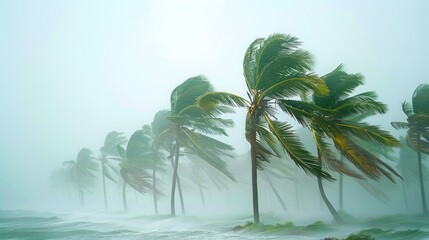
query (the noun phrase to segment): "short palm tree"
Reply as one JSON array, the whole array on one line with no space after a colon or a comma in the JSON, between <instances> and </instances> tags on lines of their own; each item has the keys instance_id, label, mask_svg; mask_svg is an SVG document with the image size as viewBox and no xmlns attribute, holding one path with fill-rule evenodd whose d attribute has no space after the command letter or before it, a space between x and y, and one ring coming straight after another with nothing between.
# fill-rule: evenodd
<instances>
[{"instance_id":1,"label":"short palm tree","mask_svg":"<svg viewBox=\"0 0 429 240\"><path fill-rule=\"evenodd\" d=\"M171 155L174 159L173 164L173 174L171 192L171 215L175 217L175 191L178 173L179 158L181 151L185 150L193 153L197 155L216 169L232 180L233 178L232 174L227 170L225 161L220 157L227 151L234 150L231 146L221 142L207 135L227 135L225 128L234 126L232 120L220 118L217 116L222 113L231 112L230 108L222 107L216 107L209 110L211 111L202 111L195 103L197 98L206 93L213 90L213 85L202 75L190 78L175 88L172 92L170 102L170 114L167 118L170 122L169 127L160 133L157 139L157 144L163 143L168 146L171 146Z\"/></svg>"},{"instance_id":2,"label":"short palm tree","mask_svg":"<svg viewBox=\"0 0 429 240\"><path fill-rule=\"evenodd\" d=\"M359 74L349 74L343 71L341 64L332 72L322 77L329 89L329 94L313 93L313 102L317 110L315 112L320 115L308 125L313 135L317 148L319 164L321 167L325 165L341 173L349 175L353 177L362 178L362 176L350 170L333 154L328 140L331 140L333 144L347 160L354 164L360 172L371 178L376 179L383 175L387 177L393 181L392 174L399 176L394 169L380 159L367 145L377 146L377 148L399 146L399 141L385 131L381 130L378 126L370 125L358 120L355 116L369 116L381 113L385 113L387 109L385 105L375 100L376 96L376 92L366 92L351 96L356 87L363 84L363 77ZM323 188L322 179L318 176L318 185L322 198L336 221L340 224L343 220L332 205L326 195Z\"/></svg>"},{"instance_id":3,"label":"short palm tree","mask_svg":"<svg viewBox=\"0 0 429 240\"><path fill-rule=\"evenodd\" d=\"M99 169L96 161L95 163L92 151L87 148L82 148L78 153L76 160L73 160L64 162L64 165L67 165L70 176L73 183L80 196L81 206L84 207L84 196L85 192L90 192L90 190L94 185L96 178L95 172Z\"/></svg>"},{"instance_id":4,"label":"short palm tree","mask_svg":"<svg viewBox=\"0 0 429 240\"><path fill-rule=\"evenodd\" d=\"M99 160L101 164L102 176L103 189L104 197L105 208L107 209L108 207L106 191L106 187L105 178L109 178L112 182L116 183L116 181L113 173L118 171L115 165L110 160L116 160L120 157L117 149L117 145L123 145L127 140L123 133L115 131L112 131L107 134L103 145L100 149L100 153Z\"/></svg>"},{"instance_id":5,"label":"short palm tree","mask_svg":"<svg viewBox=\"0 0 429 240\"><path fill-rule=\"evenodd\" d=\"M404 102L402 105L402 109L407 117L407 122L392 122L392 126L397 129L408 129L407 136L407 143L417 154L419 173L420 186L423 212L425 214L429 214L428 209L426 204L426 200L423 176L422 158L421 153L429 154L429 88L429 84L421 84L415 90L412 97L412 103Z\"/></svg>"},{"instance_id":6,"label":"short palm tree","mask_svg":"<svg viewBox=\"0 0 429 240\"><path fill-rule=\"evenodd\" d=\"M121 163L119 164L121 176L124 182L122 192L124 210L127 211L128 209L126 197L126 188L127 184L140 193L144 193L153 190L152 179L150 175L147 171L153 168L152 160L151 143L151 137L147 134L147 130L144 129L135 131L128 142L126 149L125 149L120 145L117 146L118 151L122 159Z\"/></svg>"},{"instance_id":7,"label":"short palm tree","mask_svg":"<svg viewBox=\"0 0 429 240\"><path fill-rule=\"evenodd\" d=\"M306 51L300 49L300 43L296 37L282 34L274 34L266 38L257 38L248 48L243 59L244 77L247 88L248 99L231 93L223 92L210 92L199 98L197 105L203 109L210 110L220 105L242 107L247 108L245 134L246 140L250 143L254 223L260 223L259 214L257 179L257 169L263 170L263 164L268 161L271 156L280 156L280 150L284 150L298 166L308 173L320 176L324 178L330 178L330 175L322 170L317 162L317 158L310 154L303 145L288 122L279 121L275 115L276 106L302 123L306 117L301 113L302 109L310 111L311 104L300 101L294 98L311 91L327 93L328 91L323 81L310 72L313 61L311 55ZM296 108L294 104L300 104L301 109ZM280 149L276 143L280 143ZM267 147L262 143L266 143Z\"/></svg>"}]
</instances>

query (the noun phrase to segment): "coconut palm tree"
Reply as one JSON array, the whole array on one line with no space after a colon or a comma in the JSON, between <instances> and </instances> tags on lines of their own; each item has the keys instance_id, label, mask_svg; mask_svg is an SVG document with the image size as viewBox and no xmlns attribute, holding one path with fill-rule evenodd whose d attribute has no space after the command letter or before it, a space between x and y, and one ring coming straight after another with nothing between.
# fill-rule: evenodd
<instances>
[{"instance_id":1,"label":"coconut palm tree","mask_svg":"<svg viewBox=\"0 0 429 240\"><path fill-rule=\"evenodd\" d=\"M392 147L399 146L399 141L397 140L387 132L382 130L377 126L367 124L361 121L356 121L356 116L369 116L381 113L385 113L387 109L385 105L375 100L376 96L376 92L366 92L355 95L351 95L355 88L363 84L363 77L359 74L349 74L343 71L342 64L332 72L322 77L329 89L329 94L324 94L314 93L312 101L316 110L312 112L319 116L314 118L308 126L311 131L317 147L318 163L320 167L325 165L341 173L358 178L363 178L362 176L349 169L342 161L338 160L336 155L332 152L332 148L328 141L330 140L343 156L348 160L361 172L368 177L373 179L377 179L384 175L393 181L393 175L398 175L395 170L381 160L379 156L369 149L368 145L379 147ZM323 187L322 178L318 176L318 185L321 196L337 223L342 223L343 220L330 202L325 193Z\"/></svg>"},{"instance_id":2,"label":"coconut palm tree","mask_svg":"<svg viewBox=\"0 0 429 240\"><path fill-rule=\"evenodd\" d=\"M425 190L424 185L423 174L422 157L420 153L429 154L429 88L429 84L421 84L415 90L412 97L412 103L404 102L402 105L402 109L407 117L407 122L391 122L392 126L397 129L408 129L407 136L407 143L410 148L417 152L420 187L422 203L422 209L424 214L429 214L426 202Z\"/></svg>"},{"instance_id":3,"label":"coconut palm tree","mask_svg":"<svg viewBox=\"0 0 429 240\"><path fill-rule=\"evenodd\" d=\"M232 112L228 107L215 107L210 109L210 111L202 111L199 107L195 105L196 99L203 94L213 90L213 87L205 77L200 75L188 79L178 86L172 92L170 102L170 116L166 118L170 121L169 127L159 134L156 145L163 142L167 145L171 146L171 155L174 159L173 164L173 174L171 192L171 215L175 217L175 191L178 173L179 158L181 151L185 150L193 153L197 155L226 176L233 180L232 174L228 172L225 161L220 157L228 151L232 151L234 149L229 145L221 142L207 135L227 135L225 128L233 126L233 121L228 119L219 118L218 114Z\"/></svg>"},{"instance_id":4,"label":"coconut palm tree","mask_svg":"<svg viewBox=\"0 0 429 240\"><path fill-rule=\"evenodd\" d=\"M90 192L90 190L94 185L96 178L96 176L94 172L98 170L98 166L94 159L93 154L92 156L92 151L87 148L82 148L78 153L76 160L66 161L65 160L64 165L68 166L68 170L70 175L71 180L74 184L75 187L79 194L82 208L84 205L84 196L85 192Z\"/></svg>"},{"instance_id":5,"label":"coconut palm tree","mask_svg":"<svg viewBox=\"0 0 429 240\"><path fill-rule=\"evenodd\" d=\"M325 93L329 92L324 82L310 72L313 61L309 52L300 49L300 43L296 37L282 34L274 34L266 38L257 38L248 48L243 59L244 77L247 88L248 99L231 93L223 92L209 92L198 99L197 106L207 110L211 110L220 105L242 107L247 108L245 133L246 139L250 143L254 223L260 223L259 212L257 178L257 169L262 170L264 165L271 156L280 156L280 150L284 150L298 166L308 173L320 176L324 178L332 178L329 174L323 171L317 163L317 158L310 154L302 144L289 123L284 121L279 121L275 115L276 106L300 122L304 122L308 117L300 112L310 109L311 105L293 98L310 91L319 91ZM301 109L296 109L294 105L300 103ZM278 141L281 147L276 146ZM263 146L264 141L268 147Z\"/></svg>"},{"instance_id":6,"label":"coconut palm tree","mask_svg":"<svg viewBox=\"0 0 429 240\"><path fill-rule=\"evenodd\" d=\"M151 136L147 135L148 131L145 127L141 130L135 131L131 137L125 150L121 145L117 145L117 148L122 160L120 164L120 172L123 182L122 196L123 198L124 210L127 211L128 209L126 197L126 186L128 185L140 193L144 193L153 190L150 174L146 172L153 168L151 147L152 145Z\"/></svg>"},{"instance_id":7,"label":"coconut palm tree","mask_svg":"<svg viewBox=\"0 0 429 240\"><path fill-rule=\"evenodd\" d=\"M100 153L99 160L101 164L101 168L103 189L105 208L106 209L108 208L105 178L107 178L116 184L116 180L113 173L117 173L118 171L115 165L110 160L119 160L118 158L120 157L117 149L117 145L123 145L127 140L123 133L115 131L112 131L107 134L103 145L100 149Z\"/></svg>"}]
</instances>

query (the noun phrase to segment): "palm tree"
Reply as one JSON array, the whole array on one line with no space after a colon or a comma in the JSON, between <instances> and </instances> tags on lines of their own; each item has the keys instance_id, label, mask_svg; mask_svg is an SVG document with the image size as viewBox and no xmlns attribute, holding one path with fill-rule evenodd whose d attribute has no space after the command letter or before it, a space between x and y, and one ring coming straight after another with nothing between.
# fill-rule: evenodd
<instances>
[{"instance_id":1,"label":"palm tree","mask_svg":"<svg viewBox=\"0 0 429 240\"><path fill-rule=\"evenodd\" d=\"M63 164L68 165L68 170L72 181L79 194L82 208L84 205L84 192L90 192L90 190L94 185L96 178L94 172L98 170L98 166L94 159L92 155L92 151L86 148L82 148L78 153L76 160L66 161Z\"/></svg>"},{"instance_id":2,"label":"palm tree","mask_svg":"<svg viewBox=\"0 0 429 240\"><path fill-rule=\"evenodd\" d=\"M246 139L250 143L254 223L259 223L258 189L257 184L257 169L262 170L264 165L271 156L280 156L280 149L285 151L298 166L308 173L319 175L324 178L332 178L329 174L323 171L317 163L317 159L308 152L300 141L289 123L280 121L275 116L275 106L279 106L279 108L302 123L307 116L302 114L301 109L296 109L295 104L299 104L304 111L312 105L292 98L310 91L319 91L327 94L328 89L320 79L310 72L313 61L309 53L299 48L300 43L296 37L282 34L274 34L266 38L257 38L248 48L243 59L244 76L247 88L248 99L231 93L223 92L208 92L198 100L197 105L203 109L210 110L220 105L242 107L247 108L245 133ZM263 146L264 141L269 147ZM280 148L275 143L280 142Z\"/></svg>"},{"instance_id":3,"label":"palm tree","mask_svg":"<svg viewBox=\"0 0 429 240\"><path fill-rule=\"evenodd\" d=\"M411 149L417 152L421 196L423 213L425 214L429 214L426 203L426 200L424 184L423 175L422 158L421 153L429 154L429 88L429 84L421 84L415 90L412 97L412 105L407 102L403 102L402 107L403 112L407 115L407 122L391 122L392 126L397 129L408 129L407 136L407 143Z\"/></svg>"},{"instance_id":4,"label":"palm tree","mask_svg":"<svg viewBox=\"0 0 429 240\"><path fill-rule=\"evenodd\" d=\"M227 134L224 128L233 126L232 120L220 118L217 116L222 113L232 112L229 108L225 107L212 108L210 111L202 111L199 107L195 105L196 99L203 94L213 90L213 87L205 77L200 75L195 77L190 78L175 88L172 92L170 102L170 116L166 118L170 121L169 127L160 133L157 139L157 144L163 142L172 148L170 152L173 159L173 172L171 192L171 215L175 217L175 191L178 173L179 158L181 149L194 153L211 165L216 169L231 179L234 177L227 171L226 164L221 157L227 151L231 151L234 149L229 145L221 142L207 135L222 135L226 136Z\"/></svg>"},{"instance_id":5,"label":"palm tree","mask_svg":"<svg viewBox=\"0 0 429 240\"><path fill-rule=\"evenodd\" d=\"M399 153L399 159L398 163L396 167L401 174L404 179L402 186L404 201L406 208L408 208L407 191L410 186L414 186L414 182L415 183L419 181L419 172L418 165L412 160L415 159L416 153L414 150L407 146L406 138L401 136L400 139L401 143L401 147ZM423 171L428 171L423 164ZM426 160L423 157L426 155L422 155L422 160Z\"/></svg>"},{"instance_id":6,"label":"palm tree","mask_svg":"<svg viewBox=\"0 0 429 240\"><path fill-rule=\"evenodd\" d=\"M157 140L160 138L162 132L169 128L171 122L166 118L171 115L170 111L166 110L159 110L155 115L153 120L151 124L152 134L152 152L153 166L152 179L154 191L153 190L153 195L155 214L158 214L157 194L158 190L157 183L157 169L164 169L163 162L160 160L164 159L164 155L160 149L169 150L169 145L165 146L159 144L165 144L165 142L172 142L171 138L167 141L161 142Z\"/></svg>"},{"instance_id":7,"label":"palm tree","mask_svg":"<svg viewBox=\"0 0 429 240\"><path fill-rule=\"evenodd\" d=\"M122 159L121 163L119 164L120 168L120 173L123 180L123 186L122 193L124 208L126 212L128 209L126 198L126 188L127 184L140 193L145 193L149 191L153 190L150 174L146 172L153 167L152 163L152 159L151 144L152 146L151 137L147 133L147 129L135 131L131 137L125 150L121 145L117 145L118 151Z\"/></svg>"},{"instance_id":8,"label":"palm tree","mask_svg":"<svg viewBox=\"0 0 429 240\"><path fill-rule=\"evenodd\" d=\"M109 179L116 184L116 181L112 173L118 172L117 170L110 160L116 160L120 157L117 149L117 145L122 145L127 141L125 136L121 132L113 131L107 134L105 138L104 145L100 149L100 155L99 159L101 164L102 176L103 189L104 197L105 209L108 208L106 192L106 187L105 178Z\"/></svg>"},{"instance_id":9,"label":"palm tree","mask_svg":"<svg viewBox=\"0 0 429 240\"><path fill-rule=\"evenodd\" d=\"M332 169L344 174L361 179L362 176L349 169L331 150L331 146L327 140L331 140L333 144L347 160L354 164L354 166L369 178L376 179L383 175L387 177L393 181L392 174L399 176L390 166L382 161L379 156L368 148L370 142L372 146L381 147L392 147L399 146L399 141L385 131L382 130L377 126L370 125L360 121L356 121L356 116L369 116L381 113L385 113L387 109L385 105L375 100L376 96L375 92L366 92L351 96L351 94L356 87L363 84L363 77L359 74L346 74L341 65L332 72L322 77L329 89L329 94L325 94L313 93L313 101L315 108L314 114L319 115L308 125L311 131L317 147L318 163L320 167L327 165ZM343 220L330 202L325 193L323 187L322 179L318 175L318 185L321 196L337 223L342 223Z\"/></svg>"}]
</instances>

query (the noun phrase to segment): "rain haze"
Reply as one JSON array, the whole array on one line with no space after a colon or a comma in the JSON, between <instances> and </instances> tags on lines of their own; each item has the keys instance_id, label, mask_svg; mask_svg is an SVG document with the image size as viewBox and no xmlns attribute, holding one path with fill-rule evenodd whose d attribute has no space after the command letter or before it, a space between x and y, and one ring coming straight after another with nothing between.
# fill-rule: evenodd
<instances>
[{"instance_id":1,"label":"rain haze","mask_svg":"<svg viewBox=\"0 0 429 240\"><path fill-rule=\"evenodd\" d=\"M320 76L326 75L342 63L347 73L361 73L365 83L353 92L376 91L379 100L388 106L387 113L370 117L367 122L377 125L397 138L406 135L407 131L393 128L391 122L408 120L401 107L402 102L411 101L414 90L421 84L429 82L427 75L427 63L429 36L429 2L425 1L219 1L44 1L22 1L0 0L0 113L0 210L69 211L89 215L88 211L104 213L103 196L99 171L97 182L87 199L87 206L82 210L77 196L68 197L52 190L51 172L62 167L64 161L75 160L78 153L83 147L90 149L97 159L107 133L114 131L123 132L127 139L145 124L150 124L159 110L170 109L170 95L175 88L189 78L204 74L217 91L231 92L247 98L247 89L243 74L243 58L248 47L256 38L267 38L274 33L291 34L299 39L302 48L310 52L314 60L313 72ZM192 193L193 185L185 181L184 191L189 193L187 205L189 214L201 217L205 211L217 215L241 214L247 217L231 223L230 232L234 226L253 219L250 156L250 146L245 137L245 125L246 109L235 108L236 113L223 116L234 119L235 127L227 129L228 137L214 137L234 146L233 158L228 158L227 165L236 178L237 182L227 181L228 189L208 191L205 209L201 206L199 192ZM292 168L293 173L303 175L302 204L309 204L298 209L294 194L294 182L277 183L288 208L283 218L278 217L281 207L266 183L260 183L259 205L262 222L278 218L280 223L297 219L306 223L322 220L332 223L332 217L320 198L315 177L307 177L306 173L298 168ZM408 199L408 209L404 206L400 179L396 178L397 183L393 184L384 179L389 199L383 202L374 198L351 180L345 180L351 187L345 190L350 214L365 217L373 217L372 213L380 215L418 214L422 211L418 185L411 190L414 195ZM148 193L142 195L129 189L129 214L150 216L154 214L152 196ZM119 215L122 211L121 186L108 181L110 199L109 211ZM168 165L164 186L165 196L159 201L160 213L166 216L170 213L169 197L172 168ZM337 182L328 182L325 189L334 204L338 204ZM278 109L279 119L287 119L298 131L300 124ZM351 234L353 229L347 232L319 235L315 239L332 235ZM315 149L310 140L303 140L308 149ZM424 236L429 237L429 225L425 224ZM395 170L397 162L386 160ZM399 158L397 148L392 155ZM176 210L179 216L180 208L177 201Z\"/></svg>"}]
</instances>

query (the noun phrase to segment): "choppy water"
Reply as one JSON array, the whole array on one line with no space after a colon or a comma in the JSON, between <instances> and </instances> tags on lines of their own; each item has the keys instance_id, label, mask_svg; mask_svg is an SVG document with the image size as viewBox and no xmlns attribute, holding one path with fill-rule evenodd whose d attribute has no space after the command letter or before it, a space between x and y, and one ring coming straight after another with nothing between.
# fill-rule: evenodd
<instances>
[{"instance_id":1,"label":"choppy water","mask_svg":"<svg viewBox=\"0 0 429 240\"><path fill-rule=\"evenodd\" d=\"M429 239L429 217L412 217L394 216L369 220L358 225L348 225L340 227L331 225L319 226L310 225L304 226L294 226L286 230L258 229L253 229L241 231L233 231L232 227L244 223L247 219L240 218L219 220L219 219L203 220L196 217L184 217L170 218L166 216L151 217L137 216L119 213L82 212L76 213L68 212L56 213L25 211L0 211L0 239L119 239L123 240L136 239L228 239L297 239L306 240L321 239L326 237L334 236L344 240L349 234L362 230L378 239Z\"/></svg>"}]
</instances>

